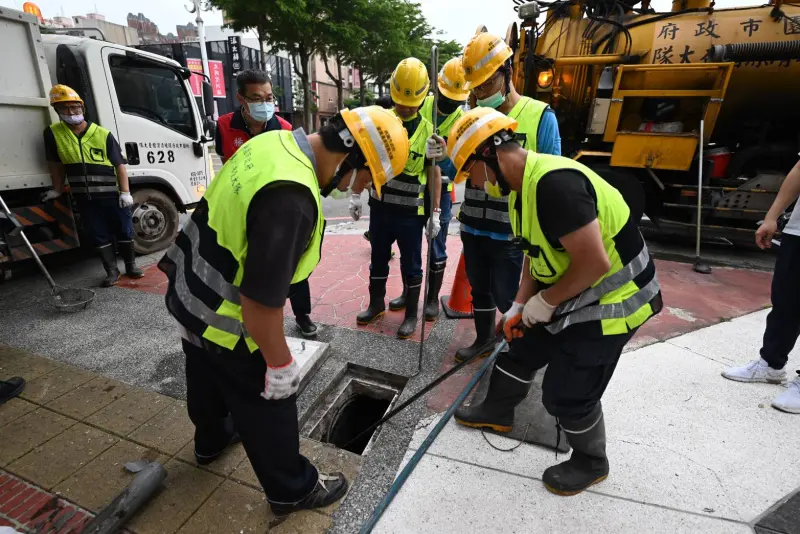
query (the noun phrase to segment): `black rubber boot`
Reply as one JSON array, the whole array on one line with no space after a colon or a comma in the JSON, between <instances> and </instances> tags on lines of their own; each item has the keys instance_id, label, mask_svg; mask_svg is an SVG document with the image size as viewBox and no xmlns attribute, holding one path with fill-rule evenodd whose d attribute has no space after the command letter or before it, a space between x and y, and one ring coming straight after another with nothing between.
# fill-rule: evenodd
<instances>
[{"instance_id":1,"label":"black rubber boot","mask_svg":"<svg viewBox=\"0 0 800 534\"><path fill-rule=\"evenodd\" d=\"M406 306L406 300L408 291L408 287L405 275L402 275L403 287L402 294L398 297L389 301L389 311L398 311L403 310Z\"/></svg>"},{"instance_id":2,"label":"black rubber boot","mask_svg":"<svg viewBox=\"0 0 800 534\"><path fill-rule=\"evenodd\" d=\"M368 308L357 315L357 324L362 325L367 325L383 316L385 312L385 300L387 278L374 278L370 277L369 290L370 300Z\"/></svg>"},{"instance_id":3,"label":"black rubber boot","mask_svg":"<svg viewBox=\"0 0 800 534\"><path fill-rule=\"evenodd\" d=\"M133 241L118 241L117 244L125 265L126 275L131 278L141 278L145 275L142 270L136 267L135 260L135 254Z\"/></svg>"},{"instance_id":4,"label":"black rubber boot","mask_svg":"<svg viewBox=\"0 0 800 534\"><path fill-rule=\"evenodd\" d=\"M546 488L553 493L565 496L577 495L589 487L606 479L609 472L609 466L606 454L606 438L603 413L599 401L592 413L580 420L571 420L559 419L559 423L565 432L569 443L573 449L570 459L557 465L547 468L544 472L542 480Z\"/></svg>"},{"instance_id":5,"label":"black rubber boot","mask_svg":"<svg viewBox=\"0 0 800 534\"><path fill-rule=\"evenodd\" d=\"M218 430L213 438L207 437L198 439L198 432L195 433L195 457L197 465L208 465L214 461L229 447L237 443L241 442L241 438L234 428L232 419L229 415L224 422L224 433Z\"/></svg>"},{"instance_id":6,"label":"black rubber boot","mask_svg":"<svg viewBox=\"0 0 800 534\"><path fill-rule=\"evenodd\" d=\"M416 329L420 296L422 283L422 277L417 278L413 278L408 281L408 288L406 296L405 318L397 332L398 339L408 339L413 335Z\"/></svg>"},{"instance_id":7,"label":"black rubber boot","mask_svg":"<svg viewBox=\"0 0 800 534\"><path fill-rule=\"evenodd\" d=\"M4 381L0 381L0 405L1 405L18 396L25 389L26 381L21 377L12 377Z\"/></svg>"},{"instance_id":8,"label":"black rubber boot","mask_svg":"<svg viewBox=\"0 0 800 534\"><path fill-rule=\"evenodd\" d=\"M300 501L292 504L276 503L270 503L271 510L277 519L269 526L273 527L280 523L290 514L297 511L308 509L312 509L325 507L342 498L346 494L348 487L348 483L344 475L339 472L329 474L325 474L320 472L317 484L310 494Z\"/></svg>"},{"instance_id":9,"label":"black rubber boot","mask_svg":"<svg viewBox=\"0 0 800 534\"><path fill-rule=\"evenodd\" d=\"M476 332L476 339L473 344L467 347L458 349L454 357L455 361L459 363L469 359L479 353L478 359L489 356L495 347L495 326L496 310L493 309L488 311L478 310L474 310L473 315Z\"/></svg>"},{"instance_id":10,"label":"black rubber boot","mask_svg":"<svg viewBox=\"0 0 800 534\"><path fill-rule=\"evenodd\" d=\"M117 284L120 277L120 271L118 270L116 257L113 244L110 244L96 249L100 257L107 276L103 280L100 285L103 287L111 287Z\"/></svg>"},{"instance_id":11,"label":"black rubber boot","mask_svg":"<svg viewBox=\"0 0 800 534\"><path fill-rule=\"evenodd\" d=\"M489 387L485 398L482 402L460 407L455 411L455 418L458 423L469 427L490 429L499 432L511 432L513 425L515 408L527 395L535 372L528 371L501 354L498 358L491 375Z\"/></svg>"},{"instance_id":12,"label":"black rubber boot","mask_svg":"<svg viewBox=\"0 0 800 534\"><path fill-rule=\"evenodd\" d=\"M441 288L446 267L446 261L432 264L428 282L428 294L424 309L425 321L435 321L438 317L440 312L439 305L439 293Z\"/></svg>"},{"instance_id":13,"label":"black rubber boot","mask_svg":"<svg viewBox=\"0 0 800 534\"><path fill-rule=\"evenodd\" d=\"M317 326L315 324L311 319L309 315L300 315L296 316L295 320L298 327L302 336L306 338L311 338L316 337L318 330Z\"/></svg>"}]
</instances>

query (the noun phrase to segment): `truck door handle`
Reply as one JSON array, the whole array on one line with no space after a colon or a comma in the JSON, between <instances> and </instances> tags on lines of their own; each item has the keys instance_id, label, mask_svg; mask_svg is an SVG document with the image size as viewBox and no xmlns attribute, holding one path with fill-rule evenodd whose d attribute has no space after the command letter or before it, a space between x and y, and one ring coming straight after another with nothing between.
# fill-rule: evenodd
<instances>
[{"instance_id":1,"label":"truck door handle","mask_svg":"<svg viewBox=\"0 0 800 534\"><path fill-rule=\"evenodd\" d=\"M140 165L140 158L137 143L131 142L125 142L125 150L129 166L130 165Z\"/></svg>"}]
</instances>

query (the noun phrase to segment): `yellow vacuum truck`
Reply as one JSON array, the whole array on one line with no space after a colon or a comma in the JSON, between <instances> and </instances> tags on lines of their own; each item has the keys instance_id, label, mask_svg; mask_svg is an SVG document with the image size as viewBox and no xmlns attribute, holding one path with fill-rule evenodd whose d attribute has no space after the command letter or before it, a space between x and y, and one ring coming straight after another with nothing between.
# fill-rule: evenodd
<instances>
[{"instance_id":1,"label":"yellow vacuum truck","mask_svg":"<svg viewBox=\"0 0 800 534\"><path fill-rule=\"evenodd\" d=\"M757 6L717 9L709 0L675 0L669 13L654 12L649 1L583 0L540 2L513 0L520 21L510 24L505 38L513 50L513 81L519 92L548 103L558 114L564 154L589 165L617 187L644 213L643 227L667 233L694 233L698 219L697 196L702 164L701 221L704 236L735 242L751 242L756 223L764 216L789 168L797 161L800 142L800 5L777 2Z\"/></svg>"}]
</instances>

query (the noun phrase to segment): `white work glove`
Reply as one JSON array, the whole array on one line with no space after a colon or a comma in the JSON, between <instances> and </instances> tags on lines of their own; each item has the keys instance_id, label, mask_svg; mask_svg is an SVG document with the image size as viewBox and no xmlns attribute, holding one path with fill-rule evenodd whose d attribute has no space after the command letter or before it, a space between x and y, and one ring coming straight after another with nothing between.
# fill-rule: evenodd
<instances>
[{"instance_id":1,"label":"white work glove","mask_svg":"<svg viewBox=\"0 0 800 534\"><path fill-rule=\"evenodd\" d=\"M119 208L127 208L133 206L134 201L130 192L121 192L119 199Z\"/></svg>"},{"instance_id":2,"label":"white work glove","mask_svg":"<svg viewBox=\"0 0 800 534\"><path fill-rule=\"evenodd\" d=\"M267 366L267 372L265 378L265 388L261 395L265 400L274 400L285 399L296 393L299 387L300 377L300 369L293 357L289 364L279 367L275 367Z\"/></svg>"},{"instance_id":3,"label":"white work glove","mask_svg":"<svg viewBox=\"0 0 800 534\"><path fill-rule=\"evenodd\" d=\"M352 193L349 200L349 210L350 214L354 221L358 221L360 219L362 212L362 207L361 194Z\"/></svg>"},{"instance_id":4,"label":"white work glove","mask_svg":"<svg viewBox=\"0 0 800 534\"><path fill-rule=\"evenodd\" d=\"M440 218L436 216L436 212L434 212L430 218L429 216L429 221L425 229L425 233L427 237L431 239L435 239L440 232L441 228Z\"/></svg>"},{"instance_id":5,"label":"white work glove","mask_svg":"<svg viewBox=\"0 0 800 534\"><path fill-rule=\"evenodd\" d=\"M435 134L434 134L426 140L426 158L431 160L442 161L447 157L446 152L444 139Z\"/></svg>"},{"instance_id":6,"label":"white work glove","mask_svg":"<svg viewBox=\"0 0 800 534\"><path fill-rule=\"evenodd\" d=\"M61 193L56 191L52 189L41 195L41 200L42 202L46 202L51 201L61 196Z\"/></svg>"},{"instance_id":7,"label":"white work glove","mask_svg":"<svg viewBox=\"0 0 800 534\"><path fill-rule=\"evenodd\" d=\"M535 295L525 304L522 317L525 326L530 327L538 323L545 323L550 322L557 306L549 304L545 299L543 295L545 291L540 291Z\"/></svg>"}]
</instances>

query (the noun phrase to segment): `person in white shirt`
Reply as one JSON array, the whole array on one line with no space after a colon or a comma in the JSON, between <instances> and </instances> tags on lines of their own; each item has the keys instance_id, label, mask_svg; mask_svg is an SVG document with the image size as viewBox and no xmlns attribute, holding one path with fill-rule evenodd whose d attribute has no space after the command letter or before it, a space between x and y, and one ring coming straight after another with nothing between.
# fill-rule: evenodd
<instances>
[{"instance_id":1,"label":"person in white shirt","mask_svg":"<svg viewBox=\"0 0 800 534\"><path fill-rule=\"evenodd\" d=\"M772 282L771 297L773 306L768 316L759 360L754 360L743 366L730 368L722 372L722 376L728 379L743 382L763 382L781 385L787 378L785 368L789 355L800 335L800 210L795 207L787 224L783 229ZM786 177L765 219L756 233L756 243L761 249L772 248L774 234L778 231L778 219L800 195L800 162L798 162ZM775 398L771 406L784 412L800 414L800 369L786 390Z\"/></svg>"}]
</instances>

